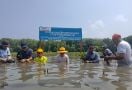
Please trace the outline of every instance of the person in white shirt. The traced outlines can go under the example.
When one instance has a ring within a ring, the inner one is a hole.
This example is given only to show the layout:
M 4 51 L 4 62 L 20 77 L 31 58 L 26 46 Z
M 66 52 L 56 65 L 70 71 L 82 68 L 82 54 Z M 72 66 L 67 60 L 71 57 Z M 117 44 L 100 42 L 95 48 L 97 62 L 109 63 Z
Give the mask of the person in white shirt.
M 65 53 L 67 52 L 64 47 L 60 47 L 62 48 L 59 48 L 58 54 L 59 53 L 56 58 L 57 63 L 65 63 L 67 66 L 69 63 L 69 56 Z
M 64 47 L 60 47 L 62 48 L 59 48 L 58 54 L 59 53 L 56 58 L 56 62 L 57 62 L 60 74 L 61 75 L 63 76 L 66 71 L 69 71 L 69 56 L 65 53 L 69 51 L 66 51 Z
M 117 34 L 114 34 L 112 37 L 112 39 L 115 44 L 117 48 L 117 50 L 116 55 L 111 56 L 107 56 L 103 59 L 108 60 L 114 60 L 112 59 L 117 60 L 118 66 L 130 66 L 132 63 L 132 59 L 131 55 L 132 55 L 131 47 L 129 43 L 121 39 L 121 35 Z

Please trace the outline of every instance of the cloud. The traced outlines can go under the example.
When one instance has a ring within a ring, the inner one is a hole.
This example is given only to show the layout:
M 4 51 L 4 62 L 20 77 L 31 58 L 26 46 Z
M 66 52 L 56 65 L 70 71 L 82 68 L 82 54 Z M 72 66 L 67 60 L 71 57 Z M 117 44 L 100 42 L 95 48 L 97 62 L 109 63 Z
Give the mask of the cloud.
M 115 21 L 120 22 L 127 22 L 128 20 L 124 15 L 120 14 L 121 15 L 117 15 L 115 18 Z
M 106 26 L 103 20 L 97 20 L 94 22 L 89 22 L 89 24 L 88 28 L 84 33 L 84 37 L 89 38 L 89 37 L 100 38 L 108 37 L 108 33 L 106 27 Z
M 104 22 L 102 20 L 98 20 L 96 21 L 92 24 L 90 25 L 92 26 L 90 26 L 92 30 L 99 30 L 104 28 L 105 26 Z
M 132 32 L 131 28 L 132 28 L 131 24 L 128 22 L 131 22 L 127 20 L 129 19 L 124 15 L 122 14 L 118 14 L 118 15 L 113 18 L 113 17 L 110 18 L 105 20 L 105 23 L 104 20 L 100 19 L 99 19 L 95 21 L 90 21 L 87 27 L 88 27 L 84 33 L 84 36 L 90 38 L 88 37 L 101 38 L 109 38 L 107 37 L 111 38 L 111 37 L 114 33 L 118 33 L 124 36 L 128 36 L 127 35 L 132 33 L 129 32 Z

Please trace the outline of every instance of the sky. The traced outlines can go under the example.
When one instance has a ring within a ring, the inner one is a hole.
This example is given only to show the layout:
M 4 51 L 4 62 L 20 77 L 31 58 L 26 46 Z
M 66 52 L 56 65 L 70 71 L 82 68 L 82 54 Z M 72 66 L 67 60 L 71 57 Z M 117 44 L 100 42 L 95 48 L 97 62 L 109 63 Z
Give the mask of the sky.
M 26 38 L 35 39 L 39 39 L 39 26 L 50 27 L 57 27 L 78 28 L 82 28 L 82 32 L 83 38 L 111 38 L 111 36 L 115 33 L 121 34 L 123 36 L 121 37 L 126 37 L 132 34 L 132 0 L 0 0 L 0 38 L 8 38 L 21 39 Z

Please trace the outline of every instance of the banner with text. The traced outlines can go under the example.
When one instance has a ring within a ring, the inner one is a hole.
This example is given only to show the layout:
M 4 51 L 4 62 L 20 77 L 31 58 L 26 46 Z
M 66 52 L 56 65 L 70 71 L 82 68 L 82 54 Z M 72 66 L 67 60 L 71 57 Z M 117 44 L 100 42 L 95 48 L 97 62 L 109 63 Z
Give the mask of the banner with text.
M 82 40 L 82 29 L 80 28 L 66 28 L 52 27 L 44 27 L 40 26 L 39 29 L 39 39 L 42 40 Z

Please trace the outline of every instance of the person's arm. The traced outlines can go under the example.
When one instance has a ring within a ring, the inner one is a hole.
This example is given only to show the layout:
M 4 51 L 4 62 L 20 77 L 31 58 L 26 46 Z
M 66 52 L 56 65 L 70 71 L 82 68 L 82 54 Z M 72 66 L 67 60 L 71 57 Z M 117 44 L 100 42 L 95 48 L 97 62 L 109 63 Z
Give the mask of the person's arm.
M 29 49 L 29 55 L 28 59 L 30 60 L 34 58 L 32 58 L 33 54 L 33 50 L 31 49 Z
M 89 56 L 88 50 L 85 54 L 84 58 L 82 59 L 83 61 L 83 63 L 87 63 L 89 58 L 88 56 Z
M 11 48 L 7 47 L 7 56 L 8 54 L 7 59 L 9 60 L 13 59 L 12 58 L 11 54 L 10 49 Z
M 8 56 L 11 56 L 11 53 L 9 48 L 7 46 L 7 52 Z
M 28 54 L 28 59 L 27 57 L 26 61 L 29 61 L 33 59 L 32 57 L 33 51 L 32 49 L 29 49 Z
M 122 53 L 120 53 L 116 55 L 106 56 L 105 56 L 104 60 L 112 60 L 112 59 L 116 60 L 120 60 L 124 58 L 124 54 Z
M 89 61 L 89 64 L 91 62 L 92 63 L 96 63 L 100 61 L 100 56 L 96 51 L 95 55 L 95 59 L 93 61 Z
M 22 52 L 18 51 L 16 56 L 17 60 L 23 59 L 21 57 L 21 53 Z
M 69 65 L 69 56 L 67 54 L 67 59 L 66 64 Z
M 48 59 L 45 55 L 44 59 L 44 63 L 45 65 L 48 61 Z
M 55 57 L 55 63 L 60 63 L 60 58 L 59 60 L 60 56 L 58 55 L 56 56 Z
M 31 55 L 27 60 L 32 60 L 33 59 Z
M 126 48 L 123 46 L 125 45 L 119 44 L 117 48 L 117 52 L 116 55 L 106 56 L 105 59 L 108 60 L 113 60 L 111 59 L 118 60 L 122 60 L 124 57 L 124 53 L 126 53 Z

